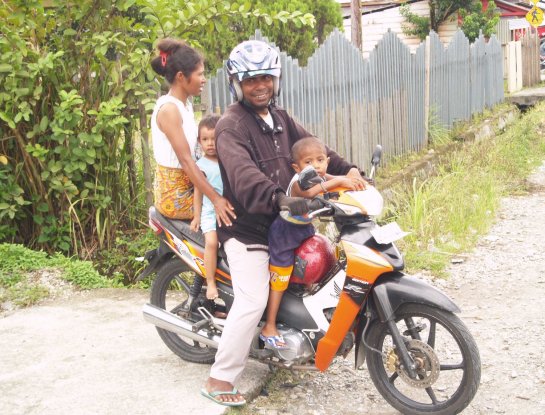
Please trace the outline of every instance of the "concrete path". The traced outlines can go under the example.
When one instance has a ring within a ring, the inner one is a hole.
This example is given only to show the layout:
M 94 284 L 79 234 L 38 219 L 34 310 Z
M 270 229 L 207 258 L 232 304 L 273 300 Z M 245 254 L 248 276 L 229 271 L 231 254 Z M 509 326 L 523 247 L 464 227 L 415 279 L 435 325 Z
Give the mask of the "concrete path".
M 118 289 L 114 290 L 95 290 L 76 294 L 66 299 L 52 301 L 39 306 L 17 311 L 0 319 L 0 414 L 11 415 L 74 415 L 109 414 L 214 415 L 223 414 L 227 409 L 201 396 L 200 389 L 208 375 L 209 366 L 186 363 L 177 357 L 164 345 L 153 326 L 143 320 L 141 310 L 149 295 L 147 291 Z M 260 390 L 268 375 L 268 367 L 251 361 L 238 388 L 255 396 Z
M 531 106 L 535 105 L 539 102 L 545 100 L 545 87 L 538 88 L 528 88 L 514 93 L 506 98 L 510 102 L 516 105 L 521 106 Z

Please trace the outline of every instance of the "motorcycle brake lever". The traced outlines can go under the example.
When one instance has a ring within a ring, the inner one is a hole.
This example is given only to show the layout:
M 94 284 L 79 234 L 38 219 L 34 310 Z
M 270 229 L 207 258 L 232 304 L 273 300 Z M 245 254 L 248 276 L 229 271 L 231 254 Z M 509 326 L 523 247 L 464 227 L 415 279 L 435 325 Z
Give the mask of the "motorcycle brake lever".
M 325 212 L 331 211 L 333 209 L 327 199 L 319 196 L 316 196 L 315 198 L 307 202 L 308 203 L 308 207 L 310 211 L 308 215 L 310 219 L 312 219 Z
M 318 216 L 319 216 L 319 214 L 329 211 L 331 211 L 331 208 L 329 207 L 323 207 L 323 208 L 316 210 L 310 213 L 309 213 L 308 217 L 312 219 Z

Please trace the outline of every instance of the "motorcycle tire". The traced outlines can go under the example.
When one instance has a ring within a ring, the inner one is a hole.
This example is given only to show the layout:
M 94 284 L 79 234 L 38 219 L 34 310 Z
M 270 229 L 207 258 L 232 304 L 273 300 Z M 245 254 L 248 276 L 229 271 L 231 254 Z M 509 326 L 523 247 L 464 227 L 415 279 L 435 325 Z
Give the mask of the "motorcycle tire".
M 157 276 L 153 282 L 151 292 L 151 304 L 176 314 L 181 305 L 188 297 L 191 284 L 195 275 L 193 271 L 177 257 L 170 260 L 157 271 Z M 204 364 L 210 364 L 214 362 L 216 350 L 198 342 L 161 328 L 156 327 L 159 335 L 168 348 L 185 361 Z
M 396 324 L 405 340 L 409 354 L 417 365 L 417 378 L 413 379 L 403 368 L 401 360 L 396 351 L 387 324 L 377 321 L 370 327 L 366 340 L 367 344 L 376 350 L 366 349 L 367 364 L 370 376 L 377 389 L 389 404 L 404 414 L 419 414 L 448 415 L 460 413 L 471 401 L 475 395 L 479 386 L 481 369 L 479 351 L 472 336 L 462 321 L 455 314 L 433 307 L 420 304 L 405 304 L 395 314 Z

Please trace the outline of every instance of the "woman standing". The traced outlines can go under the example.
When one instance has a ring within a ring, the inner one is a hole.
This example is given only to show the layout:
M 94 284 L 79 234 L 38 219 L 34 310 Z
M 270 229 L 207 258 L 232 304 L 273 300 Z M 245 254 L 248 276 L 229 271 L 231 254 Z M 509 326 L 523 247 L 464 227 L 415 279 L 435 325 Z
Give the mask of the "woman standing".
M 156 102 L 151 121 L 152 141 L 157 168 L 155 188 L 155 206 L 160 213 L 170 218 L 188 220 L 193 218 L 193 186 L 195 186 L 211 200 L 215 208 L 218 224 L 231 225 L 231 219 L 235 217 L 234 210 L 231 204 L 213 189 L 195 163 L 194 157 L 197 138 L 197 127 L 190 98 L 200 94 L 206 81 L 204 74 L 204 61 L 202 55 L 182 41 L 171 39 L 164 39 L 158 43 L 159 56 L 152 60 L 151 65 L 155 72 L 165 77 L 170 85 L 168 94 L 161 96 Z

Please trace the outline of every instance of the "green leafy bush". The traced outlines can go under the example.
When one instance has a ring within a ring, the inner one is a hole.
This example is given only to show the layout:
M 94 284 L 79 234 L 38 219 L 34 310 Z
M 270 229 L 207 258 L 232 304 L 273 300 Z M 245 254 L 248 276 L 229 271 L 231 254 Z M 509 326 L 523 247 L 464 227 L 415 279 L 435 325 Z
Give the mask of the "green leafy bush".
M 137 277 L 147 264 L 136 260 L 139 257 L 143 257 L 148 250 L 157 248 L 158 242 L 157 238 L 152 231 L 148 230 L 136 231 L 125 233 L 119 232 L 111 249 L 101 251 L 96 258 L 97 268 L 102 275 L 115 276 L 126 285 L 134 284 Z
M 120 285 L 118 281 L 101 276 L 94 268 L 92 262 L 66 258 L 60 254 L 56 254 L 52 257 L 45 252 L 31 250 L 21 245 L 2 243 L 0 247 L 0 288 L 0 311 L 4 303 L 12 303 L 23 308 L 36 303 L 50 295 L 49 289 L 40 283 L 40 278 L 33 278 L 43 270 L 50 271 L 59 268 L 61 277 L 78 287 L 83 289 L 112 287 Z
M 478 38 L 481 31 L 485 37 L 489 37 L 495 34 L 497 25 L 500 19 L 500 10 L 498 9 L 493 1 L 488 2 L 486 10 L 483 10 L 483 5 L 480 1 L 476 1 L 467 9 L 459 11 L 462 19 L 461 29 L 471 42 Z
M 0 262 L 0 271 L 5 272 L 30 271 L 46 267 L 48 263 L 48 253 L 41 251 L 34 251 L 19 245 L 3 243 L 4 244 L 0 244 L 0 258 L 3 258 Z
M 52 256 L 43 251 L 35 251 L 27 248 L 22 245 L 3 243 L 0 246 L 0 278 L 0 286 L 7 288 L 12 287 L 21 282 L 25 282 L 27 273 L 38 270 L 52 268 L 57 268 L 61 269 L 63 278 L 68 281 L 73 283 L 80 288 L 86 289 L 95 288 L 104 288 L 119 285 L 118 281 L 104 277 L 96 270 L 91 262 L 68 258 L 59 253 L 57 253 Z
M 2 24 L 0 36 L 0 241 L 19 243 L 51 253 L 59 251 L 91 259 L 97 251 L 111 249 L 120 230 L 140 228 L 151 200 L 151 165 L 148 146 L 148 118 L 161 87 L 150 65 L 156 40 L 167 36 L 183 38 L 193 45 L 203 27 L 208 38 L 217 38 L 217 33 L 243 18 L 269 24 L 278 21 L 309 25 L 314 23 L 314 17 L 308 13 L 280 11 L 270 14 L 254 9 L 247 2 L 208 0 L 191 1 L 179 0 L 83 0 L 79 2 L 26 0 L 2 2 L 0 13 Z

